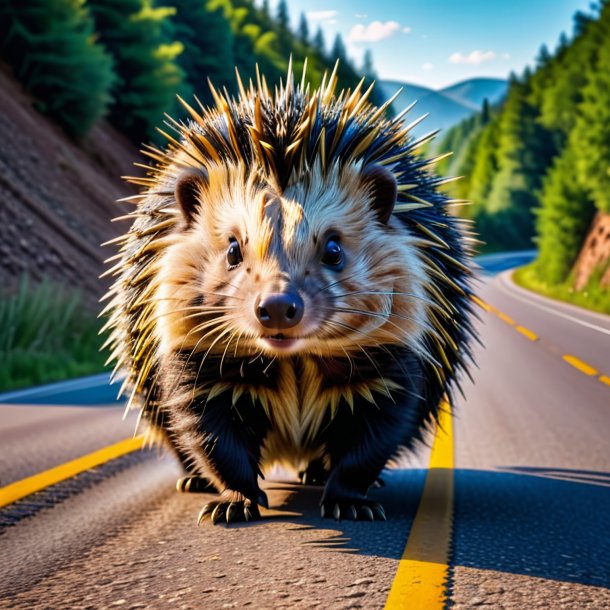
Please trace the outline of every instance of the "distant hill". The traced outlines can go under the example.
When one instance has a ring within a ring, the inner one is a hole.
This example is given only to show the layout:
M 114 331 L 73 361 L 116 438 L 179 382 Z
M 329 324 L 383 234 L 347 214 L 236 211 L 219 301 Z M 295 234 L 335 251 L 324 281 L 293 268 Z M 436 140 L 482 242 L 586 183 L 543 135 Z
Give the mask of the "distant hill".
M 486 98 L 492 103 L 500 101 L 507 91 L 507 81 L 489 78 L 474 78 L 457 83 L 453 85 L 437 91 L 418 85 L 396 81 L 384 80 L 378 82 L 385 98 L 392 97 L 402 86 L 403 90 L 392 106 L 397 114 L 414 101 L 418 102 L 412 113 L 412 121 L 424 114 L 429 113 L 428 117 L 413 130 L 414 136 L 421 136 L 436 129 L 448 129 L 478 111 Z
M 486 97 L 492 104 L 499 100 L 506 94 L 507 88 L 507 81 L 502 79 L 484 78 L 474 78 L 465 81 L 459 82 L 440 91 L 442 94 L 466 105 L 471 105 L 478 111 Z

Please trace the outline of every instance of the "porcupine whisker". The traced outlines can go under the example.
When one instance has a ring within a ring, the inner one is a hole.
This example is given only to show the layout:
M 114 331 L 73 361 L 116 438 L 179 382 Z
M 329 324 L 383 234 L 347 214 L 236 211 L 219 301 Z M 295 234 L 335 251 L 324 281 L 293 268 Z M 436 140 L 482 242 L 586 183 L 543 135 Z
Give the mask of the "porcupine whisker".
M 274 355 L 263 371 L 264 374 L 267 374 L 267 372 L 275 360 L 276 360 L 277 356 Z
M 361 330 L 353 326 L 346 323 L 335 320 L 328 320 L 326 325 L 333 326 L 338 326 L 346 329 L 361 335 L 369 339 L 369 335 Z M 383 345 L 376 342 L 373 346 L 382 349 L 390 353 L 386 346 Z M 337 338 L 337 337 L 331 337 L 331 341 Z M 340 334 L 339 338 L 343 338 Z
M 146 323 L 143 329 L 147 329 L 152 324 L 167 316 L 188 311 L 195 311 L 197 312 L 184 317 L 183 315 L 182 320 L 192 319 L 201 316 L 206 315 L 207 310 L 196 306 L 181 308 L 164 312 L 153 317 L 147 319 Z M 238 309 L 237 307 L 225 308 L 217 307 L 217 313 L 221 313 L 230 309 Z
M 394 361 L 400 369 L 403 373 L 405 370 L 399 360 L 388 350 L 386 346 L 377 343 L 374 347 L 381 349 L 386 352 Z M 338 325 L 359 333 L 361 334 L 365 334 L 354 327 L 337 321 L 329 321 L 329 325 Z M 420 395 L 405 388 L 403 389 L 406 393 L 419 399 L 423 399 Z M 379 370 L 372 360 L 369 354 L 365 353 L 365 354 L 375 368 L 380 377 L 380 378 L 384 379 Z M 352 368 L 350 374 L 350 378 L 353 371 L 353 365 L 349 356 L 345 349 L 343 350 L 352 365 Z M 356 345 L 364 352 L 365 350 L 358 344 Z M 410 378 L 412 375 L 408 375 Z
M 182 378 L 191 359 L 195 354 L 197 349 L 201 343 L 203 341 L 217 329 L 213 326 L 212 330 L 204 334 L 197 342 L 190 352 L 184 363 L 180 373 L 177 378 L 174 384 L 174 390 L 178 387 L 182 380 Z M 195 331 L 195 327 L 187 332 L 183 340 L 180 350 L 181 352 L 184 347 L 184 345 L 189 336 Z M 224 318 L 219 318 L 209 322 L 211 326 L 213 322 L 219 327 L 226 323 Z
M 390 317 L 374 312 L 367 312 L 363 310 L 345 308 L 334 306 L 332 307 L 325 307 L 321 308 L 321 309 L 330 311 L 334 313 L 338 312 L 341 313 L 348 313 L 358 315 L 362 315 L 367 316 L 374 319 L 381 319 L 385 322 L 393 326 L 402 332 L 405 330 L 396 323 L 388 318 Z M 394 335 L 395 339 L 399 339 L 399 335 Z
M 387 395 L 391 399 L 394 404 L 396 404 L 394 399 L 390 392 L 385 380 L 385 379 L 374 360 L 371 357 L 364 347 L 358 344 L 357 345 L 374 367 L 386 390 Z
M 222 379 L 222 369 L 225 357 L 230 346 L 231 342 L 232 339 L 240 332 L 239 328 L 233 332 L 226 342 L 226 346 L 224 351 L 223 352 L 219 365 L 219 374 Z
M 319 294 L 330 289 L 331 288 L 337 285 L 354 278 L 360 274 L 359 272 L 355 272 L 355 273 L 330 283 L 325 286 L 321 287 L 317 292 L 316 294 Z
M 220 339 L 228 333 L 231 332 L 231 328 L 227 328 L 221 332 L 212 343 L 202 358 L 198 368 L 196 377 L 195 382 L 193 386 L 193 399 L 194 401 L 195 393 L 199 377 L 204 363 L 207 357 L 214 346 Z
M 337 320 L 330 320 L 326 322 L 329 326 L 342 327 L 355 333 L 360 334 L 368 338 L 368 334 L 353 326 Z M 385 345 L 375 342 L 374 347 L 383 351 L 388 354 L 401 370 L 401 371 L 406 372 L 402 364 L 390 350 Z M 425 359 L 435 365 L 440 364 L 427 354 L 424 355 Z M 345 354 L 346 353 L 344 348 L 342 348 Z
M 350 296 L 361 295 L 370 295 L 401 296 L 406 296 L 415 299 L 419 300 L 429 305 L 434 306 L 435 304 L 431 300 L 426 297 L 412 293 L 407 292 L 389 291 L 356 291 L 354 292 L 347 293 L 336 295 L 332 295 L 336 298 L 342 298 Z
M 332 311 L 336 311 L 344 313 L 349 313 L 383 319 L 387 322 L 399 328 L 400 327 L 388 318 L 393 317 L 418 324 L 430 332 L 434 333 L 435 331 L 433 327 L 424 322 L 411 317 L 398 314 L 394 312 L 373 312 L 364 310 L 348 308 L 334 306 L 332 307 L 324 308 Z

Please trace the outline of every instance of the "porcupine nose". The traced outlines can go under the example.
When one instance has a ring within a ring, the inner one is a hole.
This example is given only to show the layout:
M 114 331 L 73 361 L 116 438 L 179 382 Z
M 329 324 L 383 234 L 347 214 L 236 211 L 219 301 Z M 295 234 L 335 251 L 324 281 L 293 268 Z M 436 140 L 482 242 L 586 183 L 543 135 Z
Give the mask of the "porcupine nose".
M 304 311 L 304 303 L 301 297 L 296 291 L 291 290 L 286 292 L 274 293 L 270 293 L 262 296 L 258 301 L 255 307 L 255 313 L 260 323 L 265 327 L 279 330 L 291 328 L 295 326 L 301 321 Z

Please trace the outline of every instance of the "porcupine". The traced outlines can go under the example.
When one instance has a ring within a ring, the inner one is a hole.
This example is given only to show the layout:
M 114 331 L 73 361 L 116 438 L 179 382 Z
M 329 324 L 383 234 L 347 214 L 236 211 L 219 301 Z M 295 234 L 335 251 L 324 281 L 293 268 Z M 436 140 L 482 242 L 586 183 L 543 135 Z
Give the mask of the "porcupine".
M 412 448 L 452 394 L 471 357 L 469 342 L 473 338 L 471 288 L 471 236 L 461 220 L 447 210 L 450 202 L 438 187 L 446 181 L 431 171 L 434 161 L 420 155 L 420 146 L 435 134 L 415 141 L 403 115 L 386 117 L 394 97 L 378 108 L 370 103 L 362 84 L 336 95 L 336 70 L 313 92 L 303 81 L 296 85 L 291 69 L 273 94 L 260 74 L 246 89 L 238 75 L 238 99 L 211 89 L 215 106 L 198 110 L 181 100 L 190 117 L 187 123 L 169 120 L 177 136 L 162 132 L 169 142 L 164 150 L 147 145 L 143 151 L 154 161 L 146 177 L 128 178 L 144 188 L 139 195 L 129 198 L 136 206 L 130 231 L 116 241 L 121 245 L 116 264 L 108 273 L 118 276 L 108 295 L 111 358 L 126 376 L 122 386 L 153 432 L 172 445 L 190 475 L 177 483 L 183 489 L 211 481 L 220 495 L 204 506 L 198 518 L 230 522 L 260 518 L 259 505 L 268 506 L 257 478 L 275 462 L 292 466 L 310 481 L 326 481 L 321 500 L 321 515 L 364 520 L 385 519 L 383 507 L 366 496 L 389 459 L 403 448 Z

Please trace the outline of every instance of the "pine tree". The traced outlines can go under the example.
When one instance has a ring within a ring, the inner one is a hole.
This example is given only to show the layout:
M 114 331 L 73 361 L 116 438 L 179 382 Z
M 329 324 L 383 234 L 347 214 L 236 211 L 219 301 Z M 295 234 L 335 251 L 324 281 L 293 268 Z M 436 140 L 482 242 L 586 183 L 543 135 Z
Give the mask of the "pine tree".
M 574 152 L 569 146 L 556 160 L 544 181 L 541 199 L 541 206 L 537 213 L 538 244 L 539 254 L 535 267 L 538 276 L 550 284 L 559 284 L 566 280 L 575 261 L 593 216 L 595 208 L 585 189 L 581 186 L 576 178 Z
M 110 90 L 115 80 L 112 58 L 94 36 L 94 23 L 87 8 L 82 0 L 0 0 L 0 54 L 11 66 L 15 75 L 36 100 L 37 108 L 60 123 L 70 135 L 78 137 L 86 133 L 93 123 L 105 114 L 111 101 Z
M 175 60 L 183 50 L 182 44 L 171 39 L 172 27 L 169 18 L 176 13 L 174 8 L 153 6 L 152 0 L 89 0 L 88 4 L 96 23 L 96 29 L 101 39 L 115 58 L 115 68 L 120 79 L 113 91 L 114 99 L 110 116 L 112 122 L 136 141 L 155 137 L 155 127 L 161 123 L 164 113 L 176 114 L 176 92 L 189 97 L 190 93 L 184 84 L 184 73 Z
M 602 11 L 600 21 L 596 23 L 595 37 L 597 52 L 596 60 L 590 67 L 589 78 L 583 89 L 582 102 L 578 108 L 579 112 L 571 135 L 576 153 L 576 165 L 580 184 L 589 191 L 599 209 L 610 213 L 610 44 L 610 4 L 606 4 Z
M 324 36 L 321 26 L 320 28 L 319 26 L 312 42 L 314 50 L 323 58 L 326 54 L 326 48 Z
M 298 38 L 302 44 L 307 45 L 309 40 L 309 28 L 307 20 L 305 14 L 301 12 L 298 30 Z
M 330 56 L 333 63 L 339 60 L 344 65 L 347 61 L 347 53 L 345 45 L 342 38 L 338 32 L 335 37 L 331 51 Z
M 216 88 L 226 87 L 230 89 L 234 86 L 234 77 L 233 34 L 228 16 L 230 9 L 229 3 L 217 0 L 206 1 L 198 0 L 171 0 L 176 12 L 172 20 L 175 30 L 175 38 L 183 44 L 185 50 L 177 58 L 178 63 L 183 70 L 194 92 L 203 103 L 211 104 L 213 99 L 207 83 L 208 78 Z

